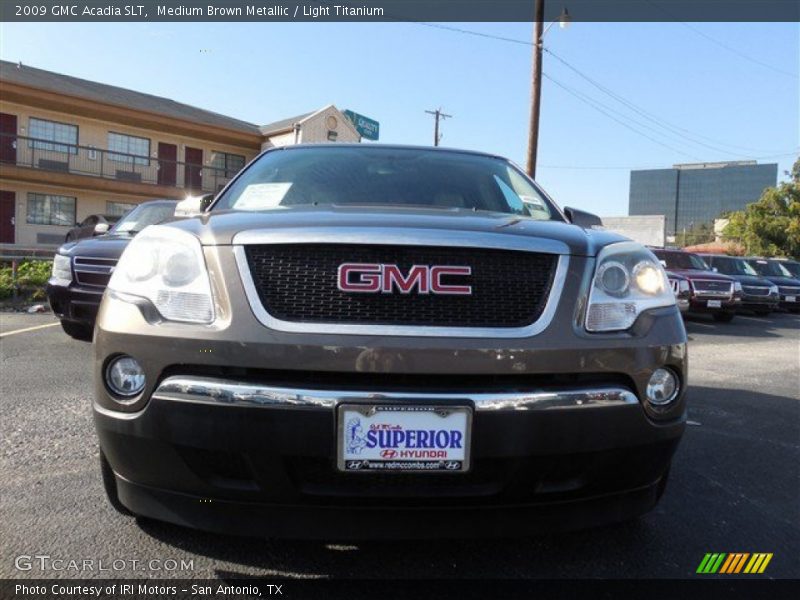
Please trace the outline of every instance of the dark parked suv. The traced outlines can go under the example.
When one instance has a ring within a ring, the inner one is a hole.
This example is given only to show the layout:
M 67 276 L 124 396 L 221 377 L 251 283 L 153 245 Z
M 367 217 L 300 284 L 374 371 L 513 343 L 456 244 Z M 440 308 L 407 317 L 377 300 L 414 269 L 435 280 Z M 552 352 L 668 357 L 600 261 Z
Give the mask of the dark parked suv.
M 515 165 L 495 155 L 430 148 L 333 144 L 269 149 L 238 174 L 203 215 L 148 228 L 130 242 L 116 267 L 99 311 L 95 333 L 95 421 L 106 493 L 119 510 L 192 527 L 251 535 L 308 538 L 442 537 L 523 534 L 534 530 L 576 528 L 633 518 L 652 509 L 664 491 L 671 461 L 685 427 L 687 374 L 686 333 L 664 270 L 651 251 L 616 234 L 579 226 L 598 221 L 577 210 L 561 209 Z
M 162 222 L 173 217 L 177 202 L 170 200 L 144 202 L 128 213 L 114 225 L 108 234 L 65 244 L 59 248 L 54 258 L 52 275 L 45 289 L 53 312 L 60 319 L 63 330 L 73 338 L 85 341 L 91 341 L 97 312 L 103 293 L 120 256 L 135 235 L 149 225 Z
M 761 316 L 767 315 L 778 307 L 779 297 L 779 291 L 777 286 L 766 278 L 759 276 L 757 272 L 744 258 L 720 255 L 705 255 L 700 255 L 707 264 L 720 273 L 730 276 L 741 284 L 742 290 L 740 308 L 750 310 Z
M 794 278 L 791 272 L 784 266 L 780 260 L 752 257 L 745 260 L 762 276 L 778 286 L 779 296 L 779 306 L 784 309 L 794 312 L 800 312 L 800 279 Z
M 713 271 L 698 255 L 677 249 L 653 249 L 654 253 L 661 261 L 670 275 L 675 274 L 683 277 L 688 280 L 690 287 L 690 300 L 689 307 L 687 312 L 691 314 L 711 314 L 716 321 L 727 322 L 731 321 L 736 313 L 736 308 L 741 295 L 741 285 L 731 277 Z

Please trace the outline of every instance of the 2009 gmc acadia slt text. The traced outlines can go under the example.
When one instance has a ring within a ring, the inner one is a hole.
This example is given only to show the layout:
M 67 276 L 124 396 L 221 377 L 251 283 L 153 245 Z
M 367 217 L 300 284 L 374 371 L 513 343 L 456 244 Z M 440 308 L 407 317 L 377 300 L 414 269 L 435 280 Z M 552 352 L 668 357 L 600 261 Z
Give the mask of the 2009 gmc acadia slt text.
M 212 531 L 263 536 L 313 538 L 436 537 L 502 535 L 582 527 L 634 518 L 652 509 L 664 491 L 671 460 L 684 430 L 687 375 L 686 333 L 664 270 L 650 250 L 617 235 L 588 227 L 593 215 L 560 207 L 507 159 L 475 152 L 391 146 L 333 144 L 270 149 L 253 161 L 196 217 L 145 228 L 124 251 L 101 304 L 94 333 L 96 381 L 94 413 L 106 493 L 117 510 Z

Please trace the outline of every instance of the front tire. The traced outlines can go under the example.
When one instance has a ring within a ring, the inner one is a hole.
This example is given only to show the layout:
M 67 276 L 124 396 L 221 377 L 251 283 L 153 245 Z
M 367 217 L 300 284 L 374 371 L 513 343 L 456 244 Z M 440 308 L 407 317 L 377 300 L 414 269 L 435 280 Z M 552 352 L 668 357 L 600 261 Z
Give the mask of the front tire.
M 116 479 L 108 461 L 101 450 L 100 455 L 100 461 L 103 486 L 109 502 L 114 509 L 119 513 L 126 516 L 131 516 L 134 514 L 123 505 L 119 499 L 116 483 Z
M 725 323 L 731 322 L 734 319 L 735 313 L 721 312 L 717 312 L 712 315 L 715 321 Z
M 64 332 L 74 339 L 81 341 L 91 342 L 93 337 L 93 328 L 83 324 L 62 320 L 61 325 Z

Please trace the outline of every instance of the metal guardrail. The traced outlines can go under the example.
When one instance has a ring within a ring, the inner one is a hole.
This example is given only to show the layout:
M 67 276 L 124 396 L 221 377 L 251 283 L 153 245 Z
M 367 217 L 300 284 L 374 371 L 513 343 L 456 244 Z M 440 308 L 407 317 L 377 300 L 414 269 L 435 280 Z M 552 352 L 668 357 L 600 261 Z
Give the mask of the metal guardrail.
M 195 192 L 218 192 L 236 173 L 231 170 L 120 152 L 116 152 L 90 146 L 84 146 L 12 134 L 0 134 L 0 163 L 46 171 L 102 178 L 122 182 L 164 186 L 185 189 Z

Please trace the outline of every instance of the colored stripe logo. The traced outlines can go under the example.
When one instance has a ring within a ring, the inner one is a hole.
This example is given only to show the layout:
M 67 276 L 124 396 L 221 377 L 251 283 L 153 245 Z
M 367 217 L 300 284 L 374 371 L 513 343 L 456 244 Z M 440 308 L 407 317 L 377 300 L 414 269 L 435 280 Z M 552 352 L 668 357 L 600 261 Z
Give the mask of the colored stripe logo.
M 706 553 L 696 571 L 699 574 L 759 574 L 764 573 L 773 556 L 773 553 Z

